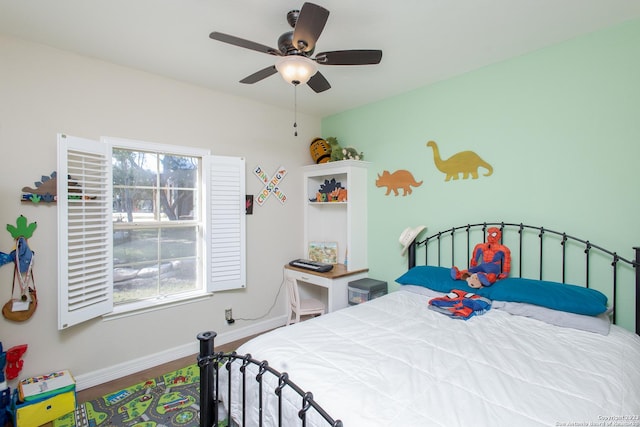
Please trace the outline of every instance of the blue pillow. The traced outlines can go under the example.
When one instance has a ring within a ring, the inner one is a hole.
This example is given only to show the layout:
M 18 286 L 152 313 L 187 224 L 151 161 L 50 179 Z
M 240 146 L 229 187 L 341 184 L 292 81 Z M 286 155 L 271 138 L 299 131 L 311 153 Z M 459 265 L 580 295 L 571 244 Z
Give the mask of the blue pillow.
M 395 281 L 402 285 L 415 285 L 425 287 L 443 293 L 448 293 L 455 289 L 465 290 L 469 292 L 479 293 L 478 289 L 470 288 L 465 281 L 451 279 L 451 269 L 437 266 L 417 266 L 410 269 Z
M 478 289 L 469 287 L 464 280 L 452 280 L 449 268 L 434 266 L 416 266 L 409 270 L 395 281 L 402 285 L 416 285 L 428 288 L 438 292 L 447 293 L 454 289 L 466 290 L 496 301 L 502 301 L 528 303 L 566 312 L 593 316 L 603 313 L 607 310 L 607 297 L 599 291 L 574 285 L 520 278 L 506 278 L 498 281 L 491 286 Z
M 492 300 L 527 303 L 567 312 L 594 316 L 607 311 L 607 297 L 597 290 L 574 285 L 545 281 L 520 278 L 506 278 L 496 282 L 490 287 L 482 288 L 478 293 Z

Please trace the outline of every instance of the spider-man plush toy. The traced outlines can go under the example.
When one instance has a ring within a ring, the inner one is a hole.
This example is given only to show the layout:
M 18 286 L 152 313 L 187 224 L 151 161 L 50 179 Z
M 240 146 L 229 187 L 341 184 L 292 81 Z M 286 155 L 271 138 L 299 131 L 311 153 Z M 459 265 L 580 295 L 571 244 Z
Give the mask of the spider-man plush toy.
M 510 271 L 511 256 L 508 248 L 500 243 L 501 235 L 500 229 L 495 227 L 488 228 L 487 242 L 478 244 L 474 248 L 469 270 L 460 270 L 454 266 L 451 270 L 451 277 L 456 280 L 466 280 L 469 286 L 473 288 L 480 288 L 483 286 L 490 286 L 499 279 L 506 278 Z

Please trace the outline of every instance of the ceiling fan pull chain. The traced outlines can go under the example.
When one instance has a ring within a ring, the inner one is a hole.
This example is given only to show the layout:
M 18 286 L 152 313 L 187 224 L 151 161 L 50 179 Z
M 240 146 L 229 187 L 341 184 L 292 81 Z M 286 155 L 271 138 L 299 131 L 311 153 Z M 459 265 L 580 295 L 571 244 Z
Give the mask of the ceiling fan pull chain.
M 293 124 L 294 130 L 294 136 L 298 137 L 297 126 L 297 89 L 298 85 L 294 83 L 294 126 Z

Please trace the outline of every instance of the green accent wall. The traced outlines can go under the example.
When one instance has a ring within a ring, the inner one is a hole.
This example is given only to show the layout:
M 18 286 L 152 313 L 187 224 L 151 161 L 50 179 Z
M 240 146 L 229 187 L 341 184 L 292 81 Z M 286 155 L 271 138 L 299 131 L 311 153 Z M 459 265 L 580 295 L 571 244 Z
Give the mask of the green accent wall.
M 372 164 L 369 180 L 369 257 L 370 277 L 388 281 L 392 289 L 397 288 L 394 279 L 406 270 L 406 258 L 400 255 L 399 235 L 405 227 L 423 224 L 429 227 L 422 237 L 456 225 L 486 221 L 524 222 L 587 238 L 593 243 L 616 251 L 625 258 L 633 258 L 632 246 L 640 246 L 640 193 L 638 174 L 640 163 L 640 20 L 635 20 L 486 67 L 382 101 L 324 118 L 322 122 L 322 137 L 336 136 L 343 146 L 355 146 Z M 425 146 L 428 140 L 436 140 L 443 160 L 464 150 L 474 151 L 494 167 L 493 174 L 485 178 L 486 169 L 480 168 L 480 178 L 445 181 L 445 175 L 436 168 L 432 149 Z M 421 184 L 408 196 L 385 196 L 386 189 L 375 186 L 377 174 L 385 170 L 392 171 L 408 169 Z M 619 291 L 625 298 L 618 302 L 618 322 L 629 329 L 633 328 L 632 300 L 636 293 L 625 282 L 626 288 Z M 628 282 L 632 274 L 623 271 L 622 276 Z

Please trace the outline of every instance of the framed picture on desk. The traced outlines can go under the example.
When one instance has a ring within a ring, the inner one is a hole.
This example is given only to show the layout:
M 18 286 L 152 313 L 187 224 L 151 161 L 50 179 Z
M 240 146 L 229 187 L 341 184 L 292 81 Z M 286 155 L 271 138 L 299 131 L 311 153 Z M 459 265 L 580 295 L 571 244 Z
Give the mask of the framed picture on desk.
M 308 258 L 313 261 L 331 264 L 336 264 L 338 257 L 338 248 L 337 242 L 310 242 L 308 250 Z

